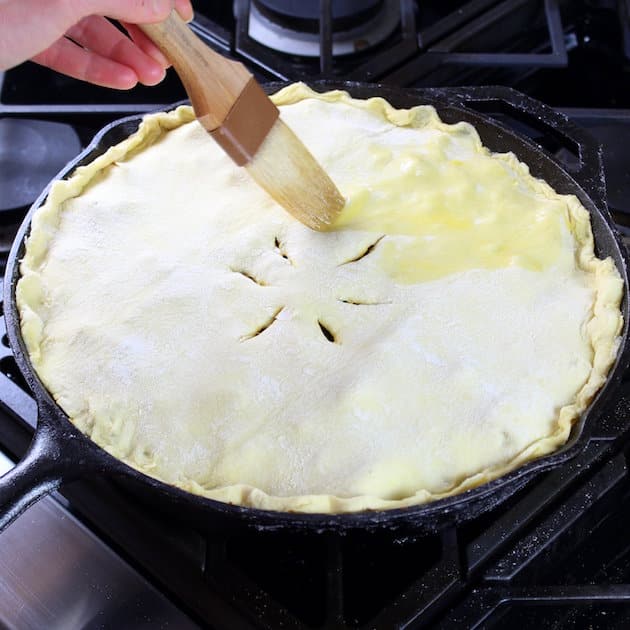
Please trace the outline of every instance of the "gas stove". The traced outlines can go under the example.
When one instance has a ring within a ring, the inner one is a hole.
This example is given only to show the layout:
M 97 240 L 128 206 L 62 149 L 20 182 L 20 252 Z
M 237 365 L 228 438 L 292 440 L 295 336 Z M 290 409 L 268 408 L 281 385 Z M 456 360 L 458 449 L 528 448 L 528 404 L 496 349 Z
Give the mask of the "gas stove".
M 630 625 L 630 482 L 627 471 L 630 448 L 630 373 L 616 396 L 596 420 L 586 449 L 566 465 L 537 477 L 508 500 L 478 518 L 433 534 L 382 532 L 345 535 L 265 532 L 212 535 L 200 532 L 132 496 L 110 479 L 99 478 L 73 482 L 31 508 L 0 536 L 0 626 L 11 628 L 74 627 L 275 628 L 421 628 L 425 627 L 620 628 Z M 562 2 L 558 0 L 482 0 L 437 2 L 409 0 L 334 1 L 238 0 L 231 2 L 197 2 L 193 29 L 214 49 L 245 62 L 260 80 L 356 80 L 411 87 L 507 84 L 552 106 L 589 131 L 603 146 L 609 206 L 622 234 L 630 229 L 630 99 L 624 83 L 630 67 L 630 31 L 625 1 Z M 186 98 L 180 83 L 172 72 L 160 86 L 118 93 L 78 83 L 28 63 L 0 76 L 0 269 L 25 211 L 49 181 L 108 122 L 125 115 L 149 111 Z M 26 450 L 36 422 L 36 407 L 15 363 L 0 323 L 0 472 L 8 469 Z M 530 137 L 567 165 L 576 157 L 544 127 L 500 108 L 486 113 Z

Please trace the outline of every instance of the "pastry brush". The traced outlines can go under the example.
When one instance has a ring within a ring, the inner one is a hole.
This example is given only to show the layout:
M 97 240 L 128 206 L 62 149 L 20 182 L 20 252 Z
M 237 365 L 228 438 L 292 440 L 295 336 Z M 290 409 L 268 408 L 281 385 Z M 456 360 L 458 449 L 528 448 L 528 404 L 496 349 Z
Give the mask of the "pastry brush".
M 157 46 L 172 64 L 183 84 L 199 121 L 238 166 L 244 166 L 255 181 L 277 202 L 300 221 L 313 229 L 322 230 L 332 223 L 343 207 L 344 200 L 331 179 L 299 139 L 279 117 L 279 111 L 250 72 L 240 63 L 227 59 L 213 51 L 196 36 L 175 10 L 164 22 L 140 25 L 142 29 Z

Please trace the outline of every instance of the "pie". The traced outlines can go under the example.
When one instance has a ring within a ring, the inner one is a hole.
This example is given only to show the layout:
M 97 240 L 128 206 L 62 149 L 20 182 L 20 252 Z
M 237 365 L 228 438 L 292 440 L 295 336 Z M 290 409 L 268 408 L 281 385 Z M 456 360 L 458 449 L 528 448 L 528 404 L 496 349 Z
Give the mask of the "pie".
M 316 93 L 296 83 L 273 95 L 282 115 L 331 176 L 348 202 L 338 222 L 327 232 L 313 232 L 280 208 L 222 153 L 186 107 L 147 116 L 136 133 L 53 187 L 45 204 L 34 214 L 17 292 L 23 336 L 37 374 L 73 423 L 105 450 L 140 471 L 192 493 L 235 504 L 273 510 L 333 513 L 404 507 L 463 492 L 558 448 L 566 441 L 572 425 L 604 382 L 619 347 L 623 285 L 613 261 L 596 259 L 588 212 L 575 197 L 558 194 L 512 154 L 494 154 L 483 147 L 475 129 L 467 123 L 444 124 L 429 105 L 398 111 L 382 99 L 356 100 L 343 92 Z

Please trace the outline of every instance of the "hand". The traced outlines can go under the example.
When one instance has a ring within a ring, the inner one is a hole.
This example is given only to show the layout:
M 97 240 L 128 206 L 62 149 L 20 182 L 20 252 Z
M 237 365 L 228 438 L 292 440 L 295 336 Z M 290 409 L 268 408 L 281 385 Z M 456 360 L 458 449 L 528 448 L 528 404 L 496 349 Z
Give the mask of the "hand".
M 169 63 L 157 48 L 135 24 L 158 22 L 166 18 L 174 7 L 186 21 L 192 19 L 193 11 L 189 0 L 0 0 L 0 70 L 5 70 L 29 59 L 72 77 L 102 86 L 129 90 L 139 82 L 146 85 L 155 85 L 163 79 Z M 121 21 L 129 36 L 125 35 L 104 16 Z

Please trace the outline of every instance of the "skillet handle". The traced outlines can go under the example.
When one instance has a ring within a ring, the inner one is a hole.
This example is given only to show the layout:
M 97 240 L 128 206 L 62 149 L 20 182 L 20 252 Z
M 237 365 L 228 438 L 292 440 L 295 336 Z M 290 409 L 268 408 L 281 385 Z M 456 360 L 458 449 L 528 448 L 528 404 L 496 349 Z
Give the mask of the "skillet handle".
M 41 498 L 57 489 L 67 477 L 68 463 L 68 455 L 65 451 L 64 437 L 63 432 L 47 423 L 42 423 L 40 414 L 40 421 L 30 446 L 23 459 L 12 469 L 0 478 L 0 533 L 7 527 L 24 511 Z

